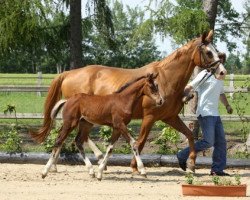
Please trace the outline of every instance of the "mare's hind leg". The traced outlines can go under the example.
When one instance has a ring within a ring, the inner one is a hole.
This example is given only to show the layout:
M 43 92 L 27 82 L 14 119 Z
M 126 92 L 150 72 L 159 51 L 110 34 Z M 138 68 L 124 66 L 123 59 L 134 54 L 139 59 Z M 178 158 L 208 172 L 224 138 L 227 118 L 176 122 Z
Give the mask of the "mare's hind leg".
M 75 142 L 78 149 L 83 158 L 84 162 L 88 169 L 89 173 L 89 174 L 91 177 L 95 177 L 95 175 L 94 171 L 93 166 L 89 159 L 85 154 L 84 149 L 84 143 L 87 143 L 88 139 L 88 134 L 84 133 L 84 127 L 88 127 L 83 124 L 89 124 L 88 122 L 87 122 L 83 119 L 81 119 L 79 123 L 79 130 L 77 135 L 75 139 Z M 90 124 L 90 130 L 93 125 L 91 124 Z
M 195 172 L 195 168 L 196 154 L 194 144 L 194 137 L 191 130 L 189 129 L 179 117 L 180 116 L 176 116 L 176 117 L 166 120 L 161 120 L 164 122 L 168 124 L 174 128 L 178 131 L 182 133 L 187 137 L 189 144 L 190 151 L 189 155 L 189 159 L 187 163 L 180 167 L 184 170 L 186 170 L 186 164 L 191 171 Z
M 49 160 L 48 161 L 43 171 L 42 172 L 42 178 L 45 178 L 47 175 L 51 167 L 57 160 L 59 156 L 59 154 L 61 150 L 63 143 L 67 137 L 70 132 L 75 128 L 73 127 L 72 127 L 70 123 L 66 123 L 68 124 L 64 124 L 60 130 L 59 134 L 57 138 L 53 149 Z
M 102 179 L 103 171 L 106 167 L 108 159 L 111 156 L 113 148 L 115 143 L 118 139 L 120 135 L 120 133 L 115 129 L 114 128 L 111 136 L 110 141 L 110 142 L 107 148 L 106 153 L 103 159 L 99 165 L 98 170 L 97 179 L 100 180 Z

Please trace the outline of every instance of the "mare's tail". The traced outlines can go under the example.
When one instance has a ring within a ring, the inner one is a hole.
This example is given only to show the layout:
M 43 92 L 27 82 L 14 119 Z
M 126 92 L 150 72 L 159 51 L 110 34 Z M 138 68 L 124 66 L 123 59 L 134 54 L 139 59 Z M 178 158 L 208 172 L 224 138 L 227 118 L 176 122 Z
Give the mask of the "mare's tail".
M 44 115 L 43 126 L 36 132 L 34 132 L 30 131 L 30 134 L 33 139 L 39 143 L 42 143 L 46 138 L 48 136 L 53 124 L 53 121 L 50 116 L 51 114 L 51 112 L 56 103 L 57 102 L 61 99 L 62 95 L 61 87 L 64 77 L 65 73 L 63 73 L 61 74 L 53 80 L 51 84 L 45 101 L 44 108 Z

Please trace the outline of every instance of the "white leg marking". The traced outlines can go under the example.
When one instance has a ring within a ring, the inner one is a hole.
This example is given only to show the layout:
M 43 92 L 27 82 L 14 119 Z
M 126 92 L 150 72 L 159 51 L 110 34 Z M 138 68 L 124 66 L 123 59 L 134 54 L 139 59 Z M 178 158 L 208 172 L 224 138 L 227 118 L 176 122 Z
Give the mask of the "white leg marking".
M 111 152 L 113 148 L 113 145 L 110 144 L 107 148 L 106 153 L 103 159 L 98 168 L 98 172 L 97 177 L 98 180 L 101 180 L 102 178 L 103 171 L 107 163 L 108 159 L 112 153 Z
M 54 163 L 56 159 L 59 155 L 61 148 L 61 146 L 57 148 L 56 152 L 53 150 L 51 154 L 50 158 L 47 163 L 43 171 L 42 172 L 42 178 L 45 178 L 47 175 L 53 163 Z
M 97 159 L 98 158 L 102 158 L 103 156 L 103 154 L 94 143 L 89 137 L 87 142 L 88 144 L 88 145 L 94 153 Z
M 146 171 L 144 167 L 144 165 L 140 157 L 139 153 L 138 148 L 134 146 L 135 142 L 134 138 L 130 135 L 130 142 L 131 148 L 136 159 L 137 164 L 138 168 L 138 169 L 141 173 L 141 175 L 145 175 L 146 177 Z

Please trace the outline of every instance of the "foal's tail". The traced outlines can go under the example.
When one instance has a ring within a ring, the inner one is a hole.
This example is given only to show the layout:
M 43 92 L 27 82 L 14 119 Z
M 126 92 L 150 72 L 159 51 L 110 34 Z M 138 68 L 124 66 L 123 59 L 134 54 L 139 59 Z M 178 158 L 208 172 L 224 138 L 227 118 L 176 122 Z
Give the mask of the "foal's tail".
M 53 121 L 50 116 L 53 108 L 56 103 L 57 102 L 61 99 L 62 95 L 61 86 L 63 81 L 66 74 L 65 72 L 64 72 L 54 79 L 51 84 L 47 95 L 44 107 L 44 115 L 43 126 L 36 132 L 34 132 L 30 131 L 30 134 L 33 139 L 39 143 L 42 143 L 46 138 L 48 136 L 53 124 Z
M 68 100 L 63 99 L 63 100 L 58 101 L 54 107 L 53 108 L 51 112 L 51 116 L 50 114 L 51 117 L 51 120 L 54 120 L 58 113 L 66 102 Z

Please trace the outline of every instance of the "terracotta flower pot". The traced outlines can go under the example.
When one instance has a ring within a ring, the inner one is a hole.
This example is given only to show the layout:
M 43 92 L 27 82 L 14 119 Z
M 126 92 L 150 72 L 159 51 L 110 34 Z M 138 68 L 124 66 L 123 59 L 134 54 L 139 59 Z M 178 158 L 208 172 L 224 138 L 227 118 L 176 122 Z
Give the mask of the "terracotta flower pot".
M 228 186 L 218 185 L 198 185 L 184 184 L 183 183 L 182 188 L 183 195 L 192 196 L 224 196 L 245 197 L 246 195 L 246 190 L 247 186 L 246 184 L 242 185 L 232 185 Z

